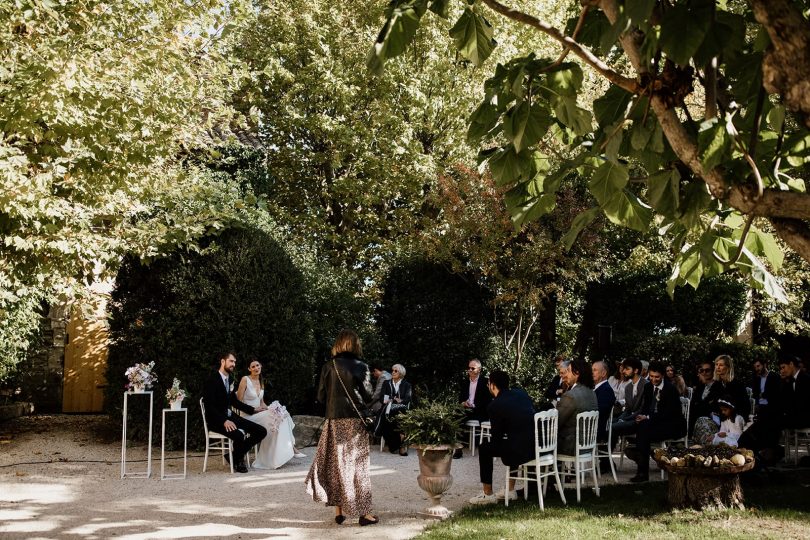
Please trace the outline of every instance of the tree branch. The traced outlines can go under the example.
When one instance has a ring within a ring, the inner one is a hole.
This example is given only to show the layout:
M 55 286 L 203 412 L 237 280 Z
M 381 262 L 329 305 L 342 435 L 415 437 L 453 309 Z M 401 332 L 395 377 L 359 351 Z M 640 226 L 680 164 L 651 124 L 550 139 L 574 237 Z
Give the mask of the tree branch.
M 770 221 L 774 227 L 776 234 L 790 247 L 800 256 L 805 260 L 810 260 L 810 227 L 803 221 L 796 219 L 785 219 L 771 218 Z
M 642 89 L 636 80 L 623 76 L 606 64 L 589 50 L 571 38 L 563 34 L 557 29 L 541 21 L 535 17 L 517 10 L 508 7 L 495 0 L 482 0 L 482 2 L 495 11 L 510 19 L 533 27 L 548 35 L 562 44 L 570 50 L 599 73 L 612 83 L 636 95 Z

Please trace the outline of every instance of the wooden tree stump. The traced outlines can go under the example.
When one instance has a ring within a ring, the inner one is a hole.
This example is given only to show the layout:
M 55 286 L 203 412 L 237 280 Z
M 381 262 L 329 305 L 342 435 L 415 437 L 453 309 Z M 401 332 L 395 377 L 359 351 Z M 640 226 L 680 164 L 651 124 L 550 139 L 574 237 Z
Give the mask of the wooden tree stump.
M 740 481 L 740 474 L 754 467 L 752 462 L 742 466 L 723 469 L 713 468 L 697 468 L 675 467 L 664 464 L 663 466 L 669 474 L 668 499 L 670 505 L 676 508 L 692 508 L 698 510 L 719 510 L 733 508 L 744 509 L 744 495 Z

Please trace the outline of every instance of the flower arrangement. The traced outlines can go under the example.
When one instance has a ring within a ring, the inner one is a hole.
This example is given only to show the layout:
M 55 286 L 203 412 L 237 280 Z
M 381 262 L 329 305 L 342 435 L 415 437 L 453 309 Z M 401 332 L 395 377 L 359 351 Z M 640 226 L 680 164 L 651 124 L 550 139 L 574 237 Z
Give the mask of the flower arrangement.
M 157 378 L 152 372 L 155 363 L 153 361 L 148 364 L 138 363 L 126 370 L 125 374 L 129 382 L 126 387 L 131 390 L 135 390 L 139 391 L 157 382 Z
M 166 395 L 166 399 L 170 402 L 182 401 L 186 396 L 186 391 L 180 388 L 180 381 L 175 377 L 173 380 L 172 387 L 167 390 Z
M 280 425 L 289 414 L 287 411 L 285 406 L 281 405 L 278 401 L 274 401 L 268 408 L 269 416 L 269 420 L 267 424 L 268 431 L 272 433 L 277 432 Z

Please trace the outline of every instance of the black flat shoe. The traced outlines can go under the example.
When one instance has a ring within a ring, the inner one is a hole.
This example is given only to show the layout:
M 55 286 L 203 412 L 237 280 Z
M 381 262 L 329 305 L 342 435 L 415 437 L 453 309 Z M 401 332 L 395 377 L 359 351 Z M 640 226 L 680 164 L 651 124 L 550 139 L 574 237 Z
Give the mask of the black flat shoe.
M 408 450 L 404 448 L 400 448 L 399 452 L 398 452 L 400 456 L 407 457 L 408 455 Z
M 341 525 L 345 520 L 346 519 L 344 515 L 340 514 L 335 516 L 335 520 L 336 524 Z
M 377 516 L 373 516 L 373 519 L 368 519 L 364 516 L 359 517 L 359 525 L 362 526 L 373 525 L 379 523 L 379 517 Z
M 648 482 L 650 478 L 646 475 L 640 475 L 638 474 L 636 475 L 630 479 L 630 482 L 635 483 L 639 483 Z
M 453 458 L 454 459 L 461 459 L 463 455 L 461 449 L 457 449 L 454 451 Z

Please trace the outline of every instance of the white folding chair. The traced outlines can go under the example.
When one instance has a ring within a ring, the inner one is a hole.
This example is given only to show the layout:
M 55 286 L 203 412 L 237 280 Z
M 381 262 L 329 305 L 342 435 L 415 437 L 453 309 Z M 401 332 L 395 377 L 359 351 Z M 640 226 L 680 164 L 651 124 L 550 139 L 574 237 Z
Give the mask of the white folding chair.
M 225 462 L 225 450 L 227 449 L 230 455 L 229 463 L 230 467 L 230 472 L 233 473 L 233 443 L 229 438 L 222 434 L 208 430 L 203 399 L 204 398 L 200 398 L 200 407 L 202 415 L 204 431 L 206 440 L 205 454 L 203 468 L 203 472 L 206 472 L 208 455 L 209 450 L 221 450 L 223 462 Z
M 693 391 L 694 391 L 693 387 L 687 387 L 687 396 L 686 396 L 691 402 L 691 400 L 693 396 Z
M 577 502 L 581 501 L 581 486 L 584 481 L 585 473 L 591 471 L 593 480 L 595 493 L 599 497 L 599 488 L 595 462 L 598 419 L 598 411 L 590 411 L 577 414 L 576 419 L 576 447 L 574 455 L 557 454 L 557 460 L 569 467 L 573 466 L 576 479 Z M 564 476 L 571 474 L 563 470 L 560 474 Z
M 469 436 L 469 440 L 468 442 L 472 457 L 475 456 L 476 432 L 481 423 L 477 420 L 469 420 L 465 422 L 465 426 L 468 430 Z
M 601 476 L 601 471 L 600 458 L 604 457 L 608 458 L 612 475 L 614 482 L 618 483 L 612 448 L 612 430 L 613 408 L 611 407 L 610 413 L 607 422 L 607 441 L 597 443 L 597 450 L 596 463 L 598 476 Z
M 524 482 L 524 499 L 528 499 L 528 482 L 535 481 L 537 485 L 540 509 L 544 511 L 544 495 L 546 491 L 548 477 L 554 476 L 559 494 L 563 504 L 567 504 L 557 466 L 558 411 L 554 408 L 546 411 L 535 413 L 534 417 L 535 431 L 535 459 L 519 466 L 515 477 L 510 475 L 510 468 L 506 466 L 506 481 L 504 489 L 507 493 L 510 479 L 518 480 L 522 478 Z M 528 467 L 535 467 L 535 478 L 529 478 L 528 472 Z M 508 494 L 505 498 L 505 505 L 508 506 L 509 499 Z

